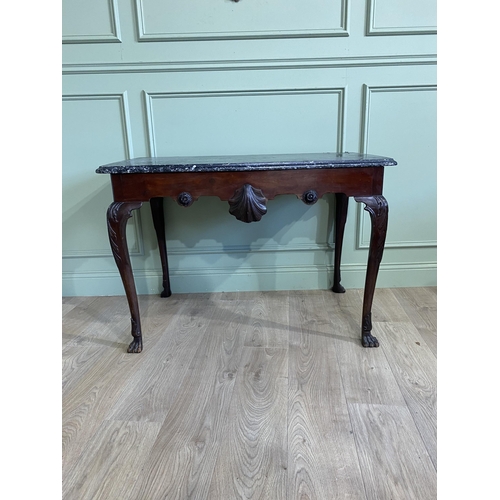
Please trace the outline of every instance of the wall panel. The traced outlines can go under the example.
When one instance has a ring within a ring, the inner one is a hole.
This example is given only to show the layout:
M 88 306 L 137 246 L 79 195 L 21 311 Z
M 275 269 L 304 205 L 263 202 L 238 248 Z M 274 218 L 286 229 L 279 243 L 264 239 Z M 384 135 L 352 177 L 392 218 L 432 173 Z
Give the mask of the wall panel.
M 386 193 L 390 209 L 388 238 L 378 282 L 380 286 L 419 286 L 436 284 L 436 140 L 435 123 L 436 73 L 434 0 L 419 2 L 380 0 L 247 1 L 183 2 L 152 0 L 63 0 L 63 291 L 65 295 L 123 294 L 123 288 L 109 248 L 104 212 L 112 200 L 109 177 L 95 174 L 98 165 L 134 156 L 343 151 L 361 151 L 395 157 L 399 166 L 386 169 Z M 331 285 L 333 254 L 333 197 L 329 194 L 310 207 L 289 195 L 270 200 L 266 216 L 257 224 L 243 224 L 228 214 L 228 205 L 217 198 L 201 198 L 187 210 L 168 198 L 164 203 L 173 292 L 325 288 Z M 161 269 L 148 202 L 128 222 L 129 245 L 139 293 L 157 293 L 161 280 Z M 344 244 L 342 276 L 345 287 L 363 287 L 370 226 L 366 213 L 351 200 Z
M 431 34 L 436 33 L 437 27 L 437 11 L 436 0 L 421 0 L 417 2 L 413 0 L 399 0 L 395 3 L 394 0 L 368 0 L 369 11 L 367 21 L 367 35 L 389 35 L 412 34 Z
M 62 4 L 63 20 L 63 43 L 92 43 L 121 42 L 121 37 L 117 3 L 117 0 L 94 0 L 90 1 L 74 0 L 64 0 Z
M 122 94 L 84 94 L 63 96 L 63 193 L 62 197 L 63 225 L 63 258 L 89 257 L 102 257 L 111 255 L 105 222 L 105 212 L 112 200 L 109 180 L 96 175 L 89 175 L 96 164 L 104 158 L 129 158 L 133 153 L 126 93 Z M 131 254 L 136 255 L 141 254 L 140 222 L 136 216 L 127 229 Z
M 317 151 L 342 151 L 343 125 L 344 89 L 307 89 L 293 90 L 283 89 L 264 91 L 227 91 L 196 93 L 145 93 L 150 143 L 150 155 L 155 156 L 184 155 L 253 154 Z M 186 137 L 196 137 L 195 141 L 186 141 Z M 309 112 L 304 115 L 304 108 Z
M 191 0 L 189 7 L 175 0 L 136 0 L 139 40 L 144 41 L 201 40 L 228 39 L 269 38 L 325 36 L 344 36 L 348 34 L 347 27 L 348 0 L 310 0 L 306 3 L 300 0 L 275 0 L 271 2 L 264 0 L 255 0 L 251 2 L 208 2 L 204 0 Z
M 390 227 L 387 235 L 386 248 L 436 247 L 437 243 L 437 190 L 436 167 L 437 148 L 436 85 L 417 85 L 415 86 L 400 86 L 364 87 L 363 152 L 370 153 L 377 151 L 392 151 L 392 155 L 398 159 L 399 166 L 391 170 L 385 181 L 384 192 L 390 203 Z M 359 248 L 368 248 L 370 236 L 370 223 L 368 215 L 363 210 L 359 231 Z

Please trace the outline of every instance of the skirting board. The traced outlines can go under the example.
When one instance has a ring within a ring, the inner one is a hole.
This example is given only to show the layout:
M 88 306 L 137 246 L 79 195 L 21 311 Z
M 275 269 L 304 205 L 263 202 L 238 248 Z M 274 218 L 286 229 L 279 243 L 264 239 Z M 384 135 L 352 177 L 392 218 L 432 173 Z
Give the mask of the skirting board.
M 257 268 L 217 269 L 175 270 L 171 271 L 170 280 L 173 293 L 252 291 L 260 291 L 306 289 L 326 289 L 332 287 L 333 271 L 332 266 L 311 266 L 293 267 L 279 266 L 281 267 Z M 124 295 L 124 289 L 118 272 L 95 272 L 91 273 L 63 273 L 62 296 L 101 296 Z M 386 264 L 382 262 L 377 281 L 377 288 L 437 286 L 437 263 L 420 263 Z M 139 295 L 156 294 L 161 291 L 161 272 L 136 270 L 134 274 L 137 292 Z M 342 283 L 346 289 L 364 288 L 366 265 L 352 264 L 341 266 Z

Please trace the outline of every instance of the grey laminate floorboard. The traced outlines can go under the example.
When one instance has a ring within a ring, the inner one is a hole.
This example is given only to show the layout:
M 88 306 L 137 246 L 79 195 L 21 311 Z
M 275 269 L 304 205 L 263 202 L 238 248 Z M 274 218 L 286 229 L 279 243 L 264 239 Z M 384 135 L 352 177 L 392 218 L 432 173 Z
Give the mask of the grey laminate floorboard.
M 329 291 L 253 292 L 173 295 L 170 299 L 142 295 L 140 302 L 145 342 L 142 354 L 126 354 L 130 333 L 129 314 L 125 297 L 77 297 L 63 300 L 63 499 L 87 499 L 153 500 L 160 499 L 275 499 L 430 500 L 436 497 L 436 294 L 433 288 L 377 289 L 373 309 L 374 332 L 381 344 L 379 349 L 365 349 L 359 344 L 362 290 L 349 290 L 343 295 Z

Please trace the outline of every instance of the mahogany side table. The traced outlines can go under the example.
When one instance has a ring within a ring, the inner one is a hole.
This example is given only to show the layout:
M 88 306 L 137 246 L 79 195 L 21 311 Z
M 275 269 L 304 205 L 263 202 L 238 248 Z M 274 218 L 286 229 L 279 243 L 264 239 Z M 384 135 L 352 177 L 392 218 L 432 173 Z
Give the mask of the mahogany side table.
M 128 348 L 128 353 L 141 353 L 143 342 L 138 301 L 126 238 L 126 224 L 133 210 L 140 208 L 144 202 L 149 200 L 162 263 L 163 285 L 162 297 L 171 296 L 164 222 L 163 197 L 173 197 L 181 206 L 188 207 L 201 196 L 216 196 L 229 203 L 229 213 L 244 223 L 258 222 L 267 212 L 266 202 L 280 194 L 294 194 L 306 204 L 313 204 L 326 193 L 334 193 L 336 202 L 333 291 L 337 293 L 346 292 L 341 284 L 340 267 L 342 247 L 349 197 L 354 197 L 355 201 L 363 203 L 371 218 L 371 233 L 362 311 L 361 342 L 364 347 L 379 347 L 379 342 L 372 334 L 371 311 L 376 282 L 385 242 L 388 217 L 388 204 L 382 193 L 384 172 L 384 167 L 398 164 L 392 158 L 354 153 L 314 153 L 310 154 L 297 154 L 191 157 L 149 157 L 130 159 L 101 166 L 95 171 L 100 174 L 110 174 L 114 199 L 107 211 L 107 224 L 111 249 L 123 283 L 131 315 L 132 341 Z

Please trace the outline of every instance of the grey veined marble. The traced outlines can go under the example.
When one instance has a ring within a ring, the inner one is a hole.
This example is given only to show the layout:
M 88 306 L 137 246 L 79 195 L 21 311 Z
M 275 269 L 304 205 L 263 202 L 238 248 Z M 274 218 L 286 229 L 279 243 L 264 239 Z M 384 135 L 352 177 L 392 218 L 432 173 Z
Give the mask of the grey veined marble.
M 113 174 L 156 173 L 183 172 L 210 172 L 260 170 L 326 169 L 335 168 L 366 167 L 380 167 L 398 165 L 393 158 L 364 154 L 344 152 L 346 153 L 312 153 L 290 154 L 260 155 L 199 156 L 187 157 L 143 157 L 120 161 L 100 166 L 96 171 L 98 173 Z

